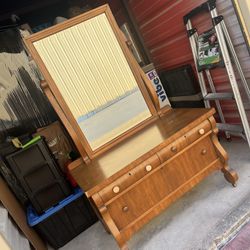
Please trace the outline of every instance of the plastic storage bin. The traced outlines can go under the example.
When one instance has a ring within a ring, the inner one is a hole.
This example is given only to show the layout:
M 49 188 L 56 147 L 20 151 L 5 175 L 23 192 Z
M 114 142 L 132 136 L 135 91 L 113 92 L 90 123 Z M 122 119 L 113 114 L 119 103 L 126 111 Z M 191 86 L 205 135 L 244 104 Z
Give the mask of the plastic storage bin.
M 166 91 L 168 96 L 170 97 L 183 96 L 187 96 L 196 94 L 200 92 L 200 89 L 198 81 L 196 79 L 192 68 L 191 65 L 186 65 L 170 70 L 161 72 L 160 77 L 162 81 L 163 86 Z
M 163 71 L 160 75 L 161 80 L 170 102 L 173 108 L 178 108 L 182 107 L 189 108 L 193 108 L 204 107 L 204 103 L 203 101 L 199 84 L 195 77 L 193 70 L 191 65 L 186 65 L 167 71 Z
M 0 155 L 0 172 L 3 177 L 12 191 L 20 202 L 21 202 L 21 204 L 25 206 L 28 202 L 29 201 L 27 195 L 20 184 L 16 177 L 5 163 L 3 160 L 3 159 Z
M 35 209 L 37 213 L 42 213 L 49 208 L 55 205 L 60 201 L 67 197 L 72 191 L 64 178 L 60 169 L 54 160 L 52 155 L 43 139 L 40 140 L 26 148 L 18 151 L 7 156 L 6 160 L 9 166 L 17 178 L 20 183 L 22 187 L 25 191 L 31 203 Z
M 62 201 L 56 206 L 49 209 L 43 214 L 39 216 L 30 205 L 27 210 L 27 216 L 28 224 L 32 227 L 37 230 L 44 239 L 47 240 L 50 245 L 56 249 L 60 248 L 80 233 L 89 227 L 97 221 L 97 218 L 92 209 L 90 205 L 88 200 L 80 188 L 76 188 L 74 193 Z

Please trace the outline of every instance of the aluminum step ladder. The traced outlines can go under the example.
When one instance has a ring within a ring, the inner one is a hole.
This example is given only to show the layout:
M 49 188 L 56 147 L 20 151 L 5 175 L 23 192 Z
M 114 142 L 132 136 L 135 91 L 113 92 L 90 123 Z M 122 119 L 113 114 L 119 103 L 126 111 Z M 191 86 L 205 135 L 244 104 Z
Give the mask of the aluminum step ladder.
M 205 107 L 210 108 L 210 101 L 215 101 L 216 106 L 221 122 L 217 126 L 220 130 L 225 132 L 227 138 L 230 139 L 231 135 L 238 135 L 246 139 L 250 148 L 250 128 L 249 124 L 237 82 L 234 71 L 231 59 L 232 58 L 241 80 L 243 86 L 249 100 L 250 102 L 250 89 L 243 72 L 232 42 L 224 21 L 223 16 L 219 15 L 216 9 L 216 0 L 209 0 L 191 11 L 183 17 L 191 47 L 199 82 L 205 106 Z M 209 12 L 211 16 L 215 32 L 217 37 L 224 63 L 232 89 L 232 93 L 217 93 L 209 69 L 207 69 L 200 71 L 198 68 L 198 36 L 197 29 L 192 27 L 191 18 L 203 12 Z M 220 100 L 235 100 L 240 116 L 243 125 L 235 125 L 227 124 L 224 117 L 220 103 Z M 205 75 L 212 93 L 208 93 L 204 75 Z

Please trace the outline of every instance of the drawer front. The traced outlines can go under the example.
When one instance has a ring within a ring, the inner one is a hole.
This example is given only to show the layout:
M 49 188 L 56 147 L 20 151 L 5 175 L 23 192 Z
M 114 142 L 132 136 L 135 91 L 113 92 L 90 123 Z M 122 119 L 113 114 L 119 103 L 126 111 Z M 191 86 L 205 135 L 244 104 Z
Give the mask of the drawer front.
M 207 120 L 205 120 L 205 121 L 185 134 L 185 137 L 188 144 L 190 144 L 192 143 L 201 137 L 205 134 L 209 132 L 212 128 L 210 122 Z
M 110 214 L 118 228 L 120 230 L 124 228 L 139 217 L 174 191 L 179 187 L 185 183 L 204 168 L 217 159 L 217 156 L 209 137 L 207 137 L 179 156 L 165 165 L 163 165 L 156 171 L 140 182 L 133 188 L 119 197 L 109 204 L 107 206 Z
M 158 156 L 157 155 L 153 155 L 148 159 L 134 168 L 130 171 L 116 180 L 111 184 L 106 187 L 99 192 L 99 194 L 104 202 L 108 202 L 108 201 L 116 196 L 143 177 L 149 173 L 154 169 L 160 165 L 160 160 Z
M 172 143 L 157 152 L 157 153 L 162 163 L 163 162 L 164 162 L 172 157 L 182 150 L 187 146 L 187 142 L 184 136 L 176 140 Z
M 157 153 L 161 161 L 162 162 L 163 162 L 169 159 L 185 148 L 186 146 L 191 144 L 201 137 L 207 133 L 211 130 L 211 125 L 209 121 L 207 120 L 206 120 L 199 125 L 188 132 L 183 136 L 176 140 L 172 143 L 165 147 L 159 151 Z

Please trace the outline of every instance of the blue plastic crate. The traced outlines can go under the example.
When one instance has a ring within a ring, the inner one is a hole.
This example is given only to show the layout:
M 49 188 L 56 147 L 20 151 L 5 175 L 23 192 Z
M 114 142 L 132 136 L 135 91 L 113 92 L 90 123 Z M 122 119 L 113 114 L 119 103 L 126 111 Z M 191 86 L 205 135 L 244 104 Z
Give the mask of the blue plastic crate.
M 38 215 L 30 204 L 27 209 L 27 217 L 28 225 L 32 227 L 38 224 L 51 216 L 69 204 L 83 195 L 83 191 L 79 188 L 74 189 L 74 193 L 58 203 L 58 205 L 52 207 L 45 211 L 42 215 Z
M 36 230 L 53 248 L 57 249 L 61 247 L 71 240 L 80 233 L 85 230 L 97 221 L 97 218 L 87 198 L 83 192 L 80 188 L 76 188 L 73 194 L 69 196 L 56 205 L 45 211 L 42 215 L 38 215 L 30 205 L 27 209 L 27 218 L 28 224 Z

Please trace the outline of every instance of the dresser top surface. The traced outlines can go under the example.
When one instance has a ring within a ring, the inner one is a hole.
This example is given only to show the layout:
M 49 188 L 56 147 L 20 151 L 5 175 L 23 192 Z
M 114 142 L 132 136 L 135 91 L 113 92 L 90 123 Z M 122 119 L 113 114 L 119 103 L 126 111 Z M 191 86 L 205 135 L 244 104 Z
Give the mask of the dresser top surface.
M 170 143 L 215 113 L 214 109 L 198 109 L 172 109 L 166 114 L 131 137 L 125 140 L 97 158 L 95 159 L 88 165 L 83 164 L 82 160 L 80 159 L 71 164 L 70 169 L 71 172 L 77 181 L 87 194 L 89 190 L 110 179 L 116 178 L 116 174 L 127 166 L 141 157 L 146 157 L 146 155 L 156 147 L 162 143 Z

